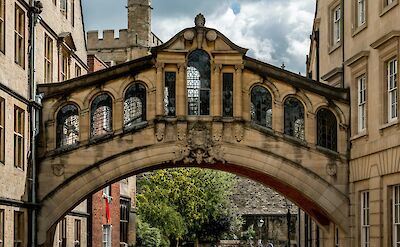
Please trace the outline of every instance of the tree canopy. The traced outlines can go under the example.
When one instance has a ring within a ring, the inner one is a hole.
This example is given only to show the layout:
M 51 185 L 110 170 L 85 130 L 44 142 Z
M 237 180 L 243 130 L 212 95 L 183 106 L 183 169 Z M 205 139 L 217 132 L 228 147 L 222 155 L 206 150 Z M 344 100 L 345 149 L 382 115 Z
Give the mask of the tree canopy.
M 138 178 L 138 185 L 137 206 L 139 218 L 142 223 L 146 223 L 148 228 L 155 228 L 160 231 L 162 240 L 160 244 L 162 246 L 169 245 L 171 241 L 177 241 L 186 240 L 191 241 L 198 239 L 209 241 L 216 241 L 239 224 L 236 215 L 231 206 L 230 198 L 235 182 L 234 175 L 222 172 L 204 169 L 194 168 L 175 168 L 169 169 L 159 170 L 145 174 Z M 142 237 L 139 232 L 139 239 Z

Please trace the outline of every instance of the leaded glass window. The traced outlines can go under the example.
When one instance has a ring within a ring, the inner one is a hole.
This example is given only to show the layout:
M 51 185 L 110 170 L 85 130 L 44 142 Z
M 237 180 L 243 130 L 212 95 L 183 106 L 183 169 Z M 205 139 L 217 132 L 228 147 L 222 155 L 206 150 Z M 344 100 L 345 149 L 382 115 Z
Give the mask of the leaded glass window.
M 141 83 L 136 83 L 130 86 L 125 95 L 124 106 L 124 126 L 129 127 L 146 120 L 146 89 Z
M 210 115 L 210 77 L 211 79 L 210 59 L 208 55 L 205 51 L 201 50 L 196 50 L 189 54 L 188 58 L 187 79 L 187 86 L 188 108 L 188 115 Z
M 271 95 L 267 89 L 261 86 L 256 86 L 252 89 L 251 94 L 251 110 L 250 108 L 252 121 L 254 121 L 256 124 L 270 128 L 272 128 L 272 99 Z
M 232 117 L 233 115 L 233 74 L 231 73 L 223 73 L 223 116 L 226 117 Z
M 166 72 L 165 74 L 165 78 L 164 99 L 164 107 L 165 115 L 170 116 L 175 116 L 176 112 L 176 99 L 175 95 L 176 81 L 176 73 L 174 72 Z
M 330 110 L 323 108 L 317 112 L 317 145 L 335 151 L 337 150 L 337 121 L 335 116 Z
M 298 99 L 291 97 L 290 97 L 285 101 L 284 106 L 284 133 L 287 135 L 292 136 L 298 139 L 303 140 L 305 139 L 304 112 L 304 108 L 302 104 Z
M 75 105 L 69 104 L 60 109 L 57 115 L 57 137 L 56 139 L 57 143 L 57 147 L 61 147 L 73 145 L 77 143 L 79 139 L 79 118 L 78 109 Z
M 107 94 L 103 94 L 96 97 L 92 103 L 91 108 L 91 137 L 104 135 L 112 131 L 112 101 L 111 97 Z

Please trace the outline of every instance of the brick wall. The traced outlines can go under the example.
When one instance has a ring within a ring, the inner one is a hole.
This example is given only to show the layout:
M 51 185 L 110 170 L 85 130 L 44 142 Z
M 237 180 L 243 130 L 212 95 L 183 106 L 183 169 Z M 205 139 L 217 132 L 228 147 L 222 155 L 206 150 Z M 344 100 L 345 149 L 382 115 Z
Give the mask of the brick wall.
M 92 195 L 92 234 L 92 246 L 95 247 L 102 246 L 102 241 L 103 237 L 102 226 L 107 223 L 106 214 L 106 206 L 105 199 L 103 196 L 103 190 L 101 190 Z M 112 230 L 112 247 L 120 247 L 120 231 L 119 233 L 120 225 L 120 183 L 115 183 L 111 185 L 111 191 L 112 201 L 110 205 L 110 210 Z
M 107 68 L 107 65 L 95 55 L 88 55 L 87 58 L 89 70 L 88 72 L 90 73 Z

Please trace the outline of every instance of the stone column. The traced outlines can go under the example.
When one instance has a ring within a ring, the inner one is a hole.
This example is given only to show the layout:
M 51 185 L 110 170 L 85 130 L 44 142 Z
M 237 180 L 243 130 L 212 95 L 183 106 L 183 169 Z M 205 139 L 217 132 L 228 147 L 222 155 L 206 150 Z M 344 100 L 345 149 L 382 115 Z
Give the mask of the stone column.
M 164 106 L 163 108 L 164 100 L 164 92 L 163 79 L 164 63 L 157 63 L 156 66 L 157 71 L 156 72 L 156 116 L 163 116 L 164 114 Z
M 185 82 L 186 75 L 186 71 L 187 69 L 186 64 L 182 63 L 183 64 L 178 64 L 178 71 L 176 87 L 176 115 L 179 116 L 185 116 L 187 111 L 186 112 L 187 107 L 186 88 L 186 80 Z
M 211 110 L 210 115 L 215 116 L 222 116 L 222 90 L 221 73 L 222 65 L 220 64 L 213 64 L 213 71 L 211 81 Z
M 243 80 L 242 73 L 244 68 L 243 64 L 238 64 L 240 65 L 235 65 L 235 74 L 233 94 L 234 96 L 234 110 L 233 108 L 234 113 L 234 117 L 239 118 L 243 117 L 242 116 L 242 107 L 243 103 L 242 96 L 242 88 Z
M 87 141 L 89 140 L 90 136 L 90 108 L 86 108 L 88 109 L 83 109 L 80 114 L 80 128 L 79 126 L 80 132 L 80 142 Z
M 119 98 L 114 101 L 113 112 L 112 111 L 113 126 L 113 130 L 123 130 L 124 124 L 124 119 L 123 98 Z

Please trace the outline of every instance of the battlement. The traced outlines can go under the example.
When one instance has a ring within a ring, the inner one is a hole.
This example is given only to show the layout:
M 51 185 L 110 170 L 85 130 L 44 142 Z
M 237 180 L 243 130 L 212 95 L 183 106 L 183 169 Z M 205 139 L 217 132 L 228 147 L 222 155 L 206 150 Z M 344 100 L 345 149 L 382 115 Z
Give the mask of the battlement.
M 101 33 L 103 34 L 102 38 L 100 37 L 99 32 L 98 30 L 90 31 L 87 32 L 87 40 L 88 48 L 89 50 L 98 49 L 108 49 L 125 48 L 129 46 L 129 41 L 128 30 L 126 29 L 120 29 L 122 30 L 118 30 L 118 35 L 116 39 L 115 32 L 117 30 L 105 30 Z
M 118 36 L 116 36 L 115 30 L 104 30 L 102 33 L 102 37 L 100 36 L 100 32 L 97 30 L 87 32 L 87 38 L 88 50 L 105 49 L 112 49 L 125 48 L 129 47 L 133 45 L 142 44 L 148 44 L 144 46 L 151 47 L 161 45 L 162 43 L 161 39 L 157 37 L 154 33 L 151 32 L 148 41 L 137 40 L 136 36 L 130 37 L 128 29 L 122 29 L 118 31 Z

